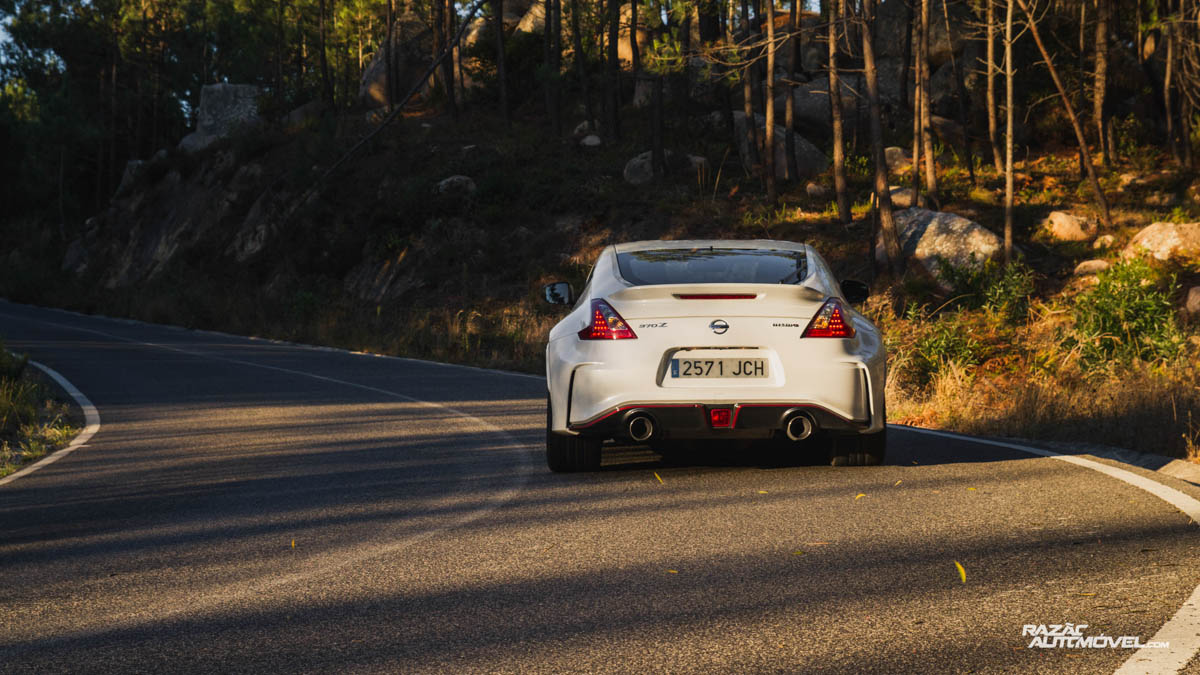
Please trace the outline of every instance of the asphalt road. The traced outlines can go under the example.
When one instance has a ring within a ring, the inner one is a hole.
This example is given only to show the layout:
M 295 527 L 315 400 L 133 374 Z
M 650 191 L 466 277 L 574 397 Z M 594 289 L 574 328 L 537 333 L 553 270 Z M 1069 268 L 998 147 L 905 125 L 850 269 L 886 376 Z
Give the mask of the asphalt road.
M 360 355 L 62 313 L 0 302 L 0 337 L 68 378 L 98 406 L 103 426 L 84 448 L 0 488 L 0 672 L 350 671 L 355 672 L 1113 672 L 1134 653 L 1126 649 L 1028 649 L 1023 624 L 1089 624 L 1088 634 L 1151 638 L 1200 584 L 1200 531 L 1184 514 L 1144 490 L 1080 466 L 1012 450 L 893 429 L 887 466 L 834 469 L 759 450 L 698 454 L 694 461 L 665 465 L 645 450 L 613 450 L 597 475 L 553 475 L 543 464 L 544 382 L 527 376 Z M 1154 479 L 1199 498 L 1196 486 L 1156 475 Z M 1200 673 L 1197 658 L 1183 672 Z

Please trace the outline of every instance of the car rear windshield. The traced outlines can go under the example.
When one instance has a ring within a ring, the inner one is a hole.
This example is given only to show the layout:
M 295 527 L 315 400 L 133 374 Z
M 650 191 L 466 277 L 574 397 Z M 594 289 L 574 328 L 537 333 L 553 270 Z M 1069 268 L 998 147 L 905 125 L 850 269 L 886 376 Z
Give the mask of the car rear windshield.
M 631 251 L 617 254 L 617 260 L 621 276 L 634 285 L 690 284 L 699 283 L 755 283 L 760 284 L 797 283 L 805 278 L 807 272 L 804 252 L 794 250 L 719 248 L 705 247 L 694 249 L 664 249 Z

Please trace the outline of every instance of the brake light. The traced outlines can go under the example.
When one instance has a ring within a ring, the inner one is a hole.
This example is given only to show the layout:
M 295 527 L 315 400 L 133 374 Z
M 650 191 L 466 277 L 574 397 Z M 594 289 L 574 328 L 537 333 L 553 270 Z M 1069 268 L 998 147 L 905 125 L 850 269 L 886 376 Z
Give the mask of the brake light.
M 682 300 L 752 300 L 756 298 L 756 294 L 676 294 L 675 297 Z
M 845 321 L 845 314 L 840 302 L 834 298 L 829 298 L 812 319 L 802 335 L 804 337 L 852 338 L 855 334 L 853 327 Z
M 636 335 L 621 316 L 605 301 L 601 299 L 594 299 L 591 303 L 592 324 L 577 333 L 581 340 L 636 339 Z

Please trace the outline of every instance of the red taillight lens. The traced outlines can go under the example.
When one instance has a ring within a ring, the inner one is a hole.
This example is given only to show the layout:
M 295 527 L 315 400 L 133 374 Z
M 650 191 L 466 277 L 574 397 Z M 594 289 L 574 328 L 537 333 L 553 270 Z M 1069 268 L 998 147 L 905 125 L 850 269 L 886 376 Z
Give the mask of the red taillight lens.
M 584 340 L 637 339 L 636 335 L 621 316 L 606 302 L 600 299 L 596 299 L 591 301 L 591 324 L 578 333 L 579 339 Z
M 826 302 L 812 319 L 801 337 L 854 338 L 855 332 L 852 326 L 846 322 L 843 308 L 837 299 L 831 298 Z

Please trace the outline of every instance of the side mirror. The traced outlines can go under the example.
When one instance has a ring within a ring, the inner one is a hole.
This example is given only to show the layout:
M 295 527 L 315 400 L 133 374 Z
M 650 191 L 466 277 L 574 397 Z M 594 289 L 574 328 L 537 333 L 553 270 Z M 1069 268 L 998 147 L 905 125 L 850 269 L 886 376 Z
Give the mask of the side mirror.
M 546 285 L 543 289 L 543 297 L 546 302 L 553 305 L 563 305 L 568 306 L 573 305 L 576 299 L 572 288 L 568 282 L 555 282 Z
M 866 301 L 870 294 L 869 286 L 865 283 L 854 279 L 848 279 L 841 282 L 840 286 L 844 297 L 850 304 L 855 305 L 860 304 Z

